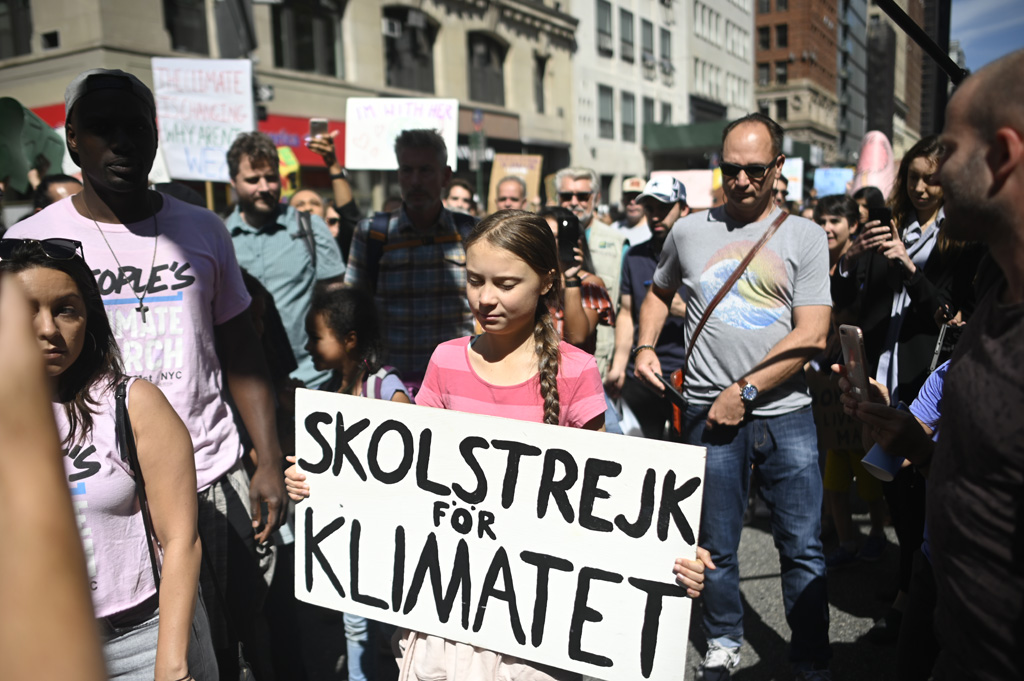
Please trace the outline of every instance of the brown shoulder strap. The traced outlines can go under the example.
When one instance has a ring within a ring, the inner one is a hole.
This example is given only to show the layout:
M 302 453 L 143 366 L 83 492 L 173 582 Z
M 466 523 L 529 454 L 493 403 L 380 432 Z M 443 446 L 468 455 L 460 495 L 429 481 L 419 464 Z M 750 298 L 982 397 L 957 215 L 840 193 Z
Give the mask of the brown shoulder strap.
M 697 339 L 713 311 L 739 279 L 759 251 L 777 231 L 785 220 L 789 217 L 789 212 L 783 211 L 773 222 L 761 238 L 744 258 L 709 303 L 698 323 L 688 345 L 683 364 L 682 371 L 685 378 L 690 356 L 694 348 Z

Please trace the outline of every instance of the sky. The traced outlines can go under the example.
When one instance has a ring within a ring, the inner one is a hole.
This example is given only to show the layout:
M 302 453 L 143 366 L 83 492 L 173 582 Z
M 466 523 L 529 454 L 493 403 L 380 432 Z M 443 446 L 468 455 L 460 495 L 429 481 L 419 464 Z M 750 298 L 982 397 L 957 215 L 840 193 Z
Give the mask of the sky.
M 967 68 L 973 71 L 1002 56 L 1024 47 L 1024 0 L 952 0 L 950 40 L 959 40 L 966 56 Z

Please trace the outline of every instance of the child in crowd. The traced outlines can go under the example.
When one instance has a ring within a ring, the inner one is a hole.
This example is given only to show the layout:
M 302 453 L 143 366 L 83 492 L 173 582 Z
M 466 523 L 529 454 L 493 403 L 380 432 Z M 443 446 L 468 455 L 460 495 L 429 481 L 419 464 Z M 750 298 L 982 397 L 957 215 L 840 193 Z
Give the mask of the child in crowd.
M 466 242 L 467 297 L 482 334 L 456 339 L 439 345 L 430 360 L 416 404 L 593 430 L 603 430 L 605 405 L 601 380 L 593 356 L 559 340 L 550 311 L 560 299 L 559 265 L 555 238 L 543 218 L 524 211 L 500 211 L 479 222 Z M 576 674 L 534 664 L 458 642 L 411 631 L 405 632 L 401 643 L 400 680 L 446 678 L 498 679 L 539 681 L 580 678 Z M 677 582 L 695 597 L 702 587 L 704 567 L 713 568 L 707 553 L 698 549 L 698 562 L 679 558 L 674 565 Z M 310 495 L 304 476 L 293 466 L 285 473 L 291 499 L 298 501 Z
M 320 288 L 314 294 L 306 320 L 307 348 L 317 370 L 332 370 L 332 376 L 321 389 L 342 394 L 367 397 L 405 403 L 412 402 L 395 368 L 382 366 L 383 345 L 372 299 L 363 290 L 347 288 L 328 290 Z M 349 681 L 364 681 L 377 678 L 376 669 L 381 633 L 392 629 L 386 625 L 346 613 L 343 617 Z M 338 654 L 331 652 L 331 632 L 338 632 L 339 613 L 314 606 L 303 606 L 299 608 L 313 610 L 315 623 L 310 633 L 316 640 L 317 652 L 311 651 L 323 664 L 331 667 Z M 295 464 L 295 456 L 288 456 L 287 460 Z M 294 464 L 288 471 L 295 471 Z

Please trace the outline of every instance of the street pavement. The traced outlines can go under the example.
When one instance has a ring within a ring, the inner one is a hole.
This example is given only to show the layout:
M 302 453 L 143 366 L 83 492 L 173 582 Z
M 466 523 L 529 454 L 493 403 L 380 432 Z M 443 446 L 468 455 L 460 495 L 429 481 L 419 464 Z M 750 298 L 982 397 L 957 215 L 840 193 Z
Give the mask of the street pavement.
M 898 554 L 894 532 L 887 528 L 889 543 L 881 560 L 874 563 L 858 563 L 829 573 L 828 586 L 830 609 L 830 638 L 833 654 L 831 669 L 834 681 L 883 681 L 895 678 L 895 646 L 880 646 L 862 639 L 875 620 L 884 615 L 889 604 L 879 597 L 895 589 Z M 758 518 L 743 529 L 740 547 L 741 590 L 746 612 L 744 621 L 745 637 L 740 665 L 731 677 L 737 681 L 789 681 L 794 678 L 787 660 L 790 632 L 784 617 L 778 557 L 766 518 Z M 699 605 L 694 604 L 684 680 L 691 681 L 706 649 L 700 626 Z M 865 536 L 869 528 L 867 515 L 855 515 L 853 519 Z M 835 546 L 833 542 L 826 542 L 826 552 Z

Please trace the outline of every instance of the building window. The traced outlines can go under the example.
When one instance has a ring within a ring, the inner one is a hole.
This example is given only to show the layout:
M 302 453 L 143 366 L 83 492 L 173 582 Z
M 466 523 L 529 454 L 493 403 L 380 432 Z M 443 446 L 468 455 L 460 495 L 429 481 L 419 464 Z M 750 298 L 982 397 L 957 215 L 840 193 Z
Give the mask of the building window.
M 534 94 L 537 114 L 545 114 L 545 95 L 544 84 L 548 57 L 534 54 Z
M 672 62 L 672 53 L 671 32 L 663 27 L 660 31 L 660 64 L 662 72 L 669 75 L 675 70 Z
M 32 26 L 29 0 L 0 0 L 0 60 L 31 53 Z
M 606 139 L 614 139 L 614 97 L 612 88 L 602 85 L 598 87 L 599 119 L 599 137 Z
M 652 98 L 644 97 L 643 100 L 643 123 L 646 124 L 655 122 L 655 102 Z
M 340 23 L 345 3 L 341 0 L 298 0 L 286 4 L 274 5 L 272 11 L 275 63 L 277 67 L 338 77 L 343 77 L 341 46 L 339 38 Z
M 776 11 L 781 12 L 788 11 L 788 0 L 776 0 Z
M 647 20 L 641 20 L 641 40 L 642 56 L 645 66 L 655 67 L 654 39 L 654 28 L 652 23 Z
M 597 0 L 597 48 L 599 53 L 606 54 L 613 54 L 612 15 L 612 7 L 608 0 Z
M 781 48 L 788 47 L 788 25 L 784 24 L 776 25 L 776 46 Z
M 635 97 L 632 93 L 622 92 L 621 97 L 622 133 L 622 140 L 625 142 L 636 142 L 636 132 Z
M 634 62 L 634 22 L 632 13 L 624 9 L 620 9 L 620 50 L 622 59 L 630 62 Z
M 770 65 L 767 63 L 757 63 L 757 77 L 759 86 L 767 86 L 770 82 Z
M 775 63 L 775 78 L 776 84 L 782 85 L 787 83 L 787 79 L 788 67 L 787 62 L 781 61 Z
M 163 6 L 164 12 L 165 26 L 170 35 L 172 50 L 207 55 L 209 50 L 206 15 L 206 9 L 204 0 L 164 0 Z
M 758 113 L 766 117 L 770 117 L 769 107 L 765 104 L 761 104 L 758 108 Z
M 503 68 L 507 47 L 488 34 L 477 32 L 470 32 L 468 41 L 469 53 L 469 71 L 470 99 L 502 106 L 505 104 Z
M 758 13 L 761 14 L 770 13 L 770 0 L 758 0 Z
M 788 121 L 788 103 L 786 99 L 776 100 L 776 121 Z
M 433 48 L 439 26 L 422 12 L 416 9 L 401 7 L 385 7 L 383 11 L 383 21 L 386 73 L 386 85 L 429 93 L 434 93 L 434 75 Z
M 664 125 L 672 125 L 672 107 L 671 103 L 663 102 L 661 106 L 661 123 Z
M 757 28 L 758 44 L 758 49 L 765 50 L 770 49 L 770 28 L 766 26 L 762 26 Z

